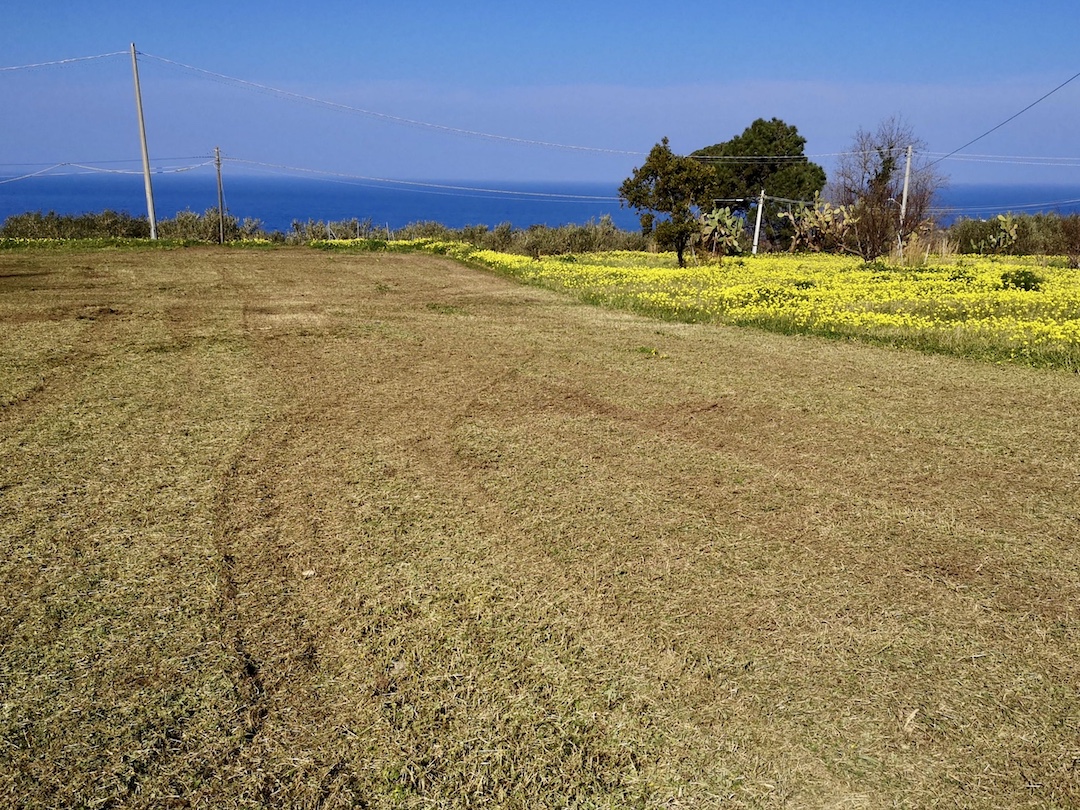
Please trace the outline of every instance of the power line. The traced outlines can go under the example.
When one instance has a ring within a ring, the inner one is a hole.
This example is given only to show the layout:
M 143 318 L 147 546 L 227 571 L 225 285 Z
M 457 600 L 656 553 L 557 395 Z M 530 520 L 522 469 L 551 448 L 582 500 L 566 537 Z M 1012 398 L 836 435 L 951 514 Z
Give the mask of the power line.
M 936 206 L 929 209 L 931 213 L 939 214 L 946 213 L 954 214 L 1011 211 L 1032 210 L 1050 210 L 1068 206 L 1075 206 L 1080 205 L 1080 199 L 1061 200 L 1035 203 L 1009 204 L 991 204 L 979 206 Z
M 127 158 L 125 159 L 93 160 L 32 162 L 20 163 L 0 163 L 0 167 L 60 166 L 74 164 L 91 164 L 98 165 L 111 164 L 138 163 L 140 158 Z M 167 161 L 185 161 L 209 159 L 208 155 L 197 155 L 195 156 L 173 157 L 163 157 L 155 159 L 160 162 Z
M 325 100 L 229 76 L 155 55 L 141 54 L 148 58 L 221 81 L 275 95 L 285 99 L 317 105 L 332 109 L 364 115 L 392 123 L 435 130 L 458 135 L 540 147 L 605 154 L 642 156 L 647 153 L 625 150 L 564 144 L 477 131 L 397 116 Z M 935 157 L 926 168 L 950 159 L 960 161 L 1039 166 L 1080 167 L 1080 158 L 1056 158 L 979 155 L 957 156 L 960 152 L 1018 117 L 1080 77 L 1078 72 L 1021 110 L 962 146 L 947 153 L 923 152 L 928 157 Z M 691 155 L 694 159 L 707 163 L 753 164 L 806 162 L 812 159 L 843 157 L 868 153 L 855 151 L 802 155 L 760 155 L 738 156 L 714 155 Z M 109 53 L 0 68 L 0 72 L 25 70 L 76 63 L 127 55 L 125 50 Z M 51 166 L 43 172 L 31 172 L 19 178 L 5 179 L 5 183 L 38 175 L 60 167 L 81 165 L 65 162 Z M 398 182 L 379 178 L 358 178 L 379 183 Z M 29 166 L 45 164 L 2 164 L 14 166 Z M 98 168 L 90 168 L 94 171 L 106 171 Z
M 161 57 L 140 52 L 140 55 L 174 66 L 208 76 L 215 79 L 274 94 L 290 100 L 311 103 L 329 108 L 358 114 L 397 124 L 434 130 L 462 136 L 474 137 L 531 146 L 564 150 L 607 154 L 640 156 L 645 153 L 633 151 L 565 144 L 496 134 L 454 127 L 387 114 L 317 98 L 229 76 Z
M 307 168 L 222 156 L 223 161 L 269 171 L 313 175 L 325 181 L 359 185 L 400 186 L 401 190 L 449 196 L 482 198 L 496 196 L 519 200 L 540 199 L 558 203 L 616 202 L 621 198 L 613 196 L 573 194 L 480 187 L 385 178 Z M 1080 199 L 1066 199 L 1042 202 L 1010 204 L 1006 203 L 963 206 L 935 206 L 929 210 L 935 214 L 969 215 L 1007 211 L 1024 211 L 1051 210 L 1080 205 Z M 1 185 L 50 174 L 62 176 L 84 175 L 100 173 L 136 176 L 142 172 L 131 170 L 104 169 L 91 163 L 63 162 L 46 166 L 40 170 L 17 177 L 0 180 Z M 177 174 L 213 166 L 214 159 L 203 155 L 192 158 L 174 158 L 170 160 L 203 160 L 198 163 L 174 167 L 153 169 L 155 174 Z M 766 195 L 767 201 L 797 205 L 813 205 L 812 201 L 790 199 Z M 96 164 L 134 162 L 114 160 L 91 162 Z M 80 171 L 59 173 L 55 170 L 66 168 Z M 756 202 L 758 198 L 754 197 L 744 201 Z M 733 202 L 738 200 L 723 200 L 722 202 Z
M 642 156 L 646 154 L 639 151 L 566 144 L 535 139 L 522 138 L 455 127 L 369 110 L 298 93 L 226 75 L 152 54 L 137 52 L 141 56 L 206 76 L 218 81 L 233 84 L 282 97 L 291 100 L 362 115 L 397 124 L 440 131 L 456 135 L 486 139 L 531 146 L 564 150 L 615 155 Z M 128 54 L 122 51 L 94 56 L 68 59 L 35 64 L 0 68 L 0 71 L 12 71 L 64 64 Z
M 803 162 L 808 162 L 811 156 L 805 155 L 752 155 L 738 156 L 716 155 L 698 155 L 690 154 L 692 159 L 705 163 L 759 163 L 788 162 L 792 163 Z
M 765 195 L 765 199 L 771 201 L 784 203 L 803 206 L 810 206 L 814 205 L 814 201 L 797 200 L 773 196 Z
M 615 196 L 579 195 L 572 194 L 487 188 L 385 178 L 283 165 L 231 157 L 223 155 L 222 160 L 227 162 L 279 171 L 315 175 L 334 182 L 353 183 L 360 185 L 371 184 L 405 186 L 411 190 L 447 194 L 454 196 L 499 195 L 515 198 L 541 198 L 559 202 L 612 202 L 621 199 Z M 467 195 L 457 194 L 468 191 Z
M 63 162 L 50 165 L 40 170 L 15 177 L 0 179 L 0 184 L 7 184 L 30 179 L 46 175 L 59 176 L 69 176 L 95 174 L 142 175 L 143 171 L 103 168 L 85 163 Z M 153 169 L 153 174 L 177 174 L 199 169 L 212 164 L 214 160 L 210 159 L 203 163 L 185 166 Z M 56 169 L 70 168 L 82 170 L 77 172 L 55 172 Z M 111 161 L 117 163 L 132 161 Z
M 16 177 L 0 180 L 0 185 L 2 185 L 25 180 L 48 173 L 53 169 L 63 166 L 65 164 L 57 164 L 35 172 Z
M 1040 103 L 1076 79 L 1080 77 L 1080 71 L 1024 108 L 970 141 L 929 164 L 930 167 L 945 159 L 949 158 L 999 129 Z
M 226 75 L 159 56 L 140 52 L 140 55 L 186 70 L 205 75 L 216 80 L 234 84 L 294 100 L 372 117 L 399 124 L 438 130 L 455 134 L 558 149 L 637 156 L 645 156 L 643 152 L 608 148 L 574 145 L 502 135 L 432 123 L 346 105 Z M 723 155 L 691 155 L 694 159 L 705 162 L 740 163 L 807 161 L 812 158 L 838 157 L 869 153 L 856 151 L 846 151 L 820 154 L 731 156 Z M 930 165 L 952 158 L 959 152 L 1002 127 L 1080 77 L 1077 73 L 1021 110 L 981 135 L 949 153 L 923 153 L 929 156 L 940 155 Z M 61 65 L 127 55 L 126 50 L 96 55 L 71 58 L 17 66 L 0 67 L 0 72 L 24 70 Z M 995 156 L 969 156 L 956 158 L 960 160 L 984 159 L 988 162 L 1020 162 L 1031 160 L 1035 166 L 1045 161 L 1040 158 L 1021 158 L 999 159 Z M 1055 161 L 1072 161 L 1072 158 L 1044 159 Z M 904 147 L 896 147 L 895 151 L 902 151 Z
M 996 164 L 1042 166 L 1051 167 L 1071 167 L 1080 168 L 1080 157 L 1054 157 L 1020 156 L 976 155 L 946 155 L 942 153 L 936 153 L 942 155 L 942 160 L 947 159 L 963 162 L 976 162 Z
M 82 57 L 77 57 L 65 59 L 25 65 L 4 67 L 0 67 L 0 72 L 26 70 L 45 67 L 69 64 L 79 62 L 108 58 L 120 55 L 127 55 L 126 51 L 125 51 Z
M 557 202 L 615 202 L 621 198 L 614 196 L 574 194 L 479 187 L 386 178 L 278 164 L 222 155 L 222 160 L 229 163 L 274 171 L 313 175 L 325 180 L 361 185 L 370 184 L 401 186 L 413 190 L 462 196 L 461 191 L 473 196 L 500 195 L 513 198 L 545 199 Z M 131 175 L 140 175 L 142 171 L 102 168 L 99 164 L 135 163 L 139 160 L 127 160 L 73 162 L 68 161 L 49 164 L 39 170 L 16 177 L 0 180 L 0 185 L 50 174 L 54 176 L 66 176 L 97 173 Z M 158 167 L 153 169 L 153 174 L 177 174 L 207 167 L 214 164 L 214 158 L 207 155 L 183 158 L 164 158 L 159 160 L 203 160 L 196 164 L 166 168 Z M 66 168 L 79 169 L 82 171 L 60 173 L 55 170 Z M 5 165 L 45 165 L 41 164 L 0 164 Z
M 91 165 L 73 163 L 64 164 L 66 165 L 86 170 L 89 173 L 134 174 L 139 175 L 143 174 L 143 171 L 99 168 Z M 198 164 L 177 167 L 152 169 L 152 173 L 157 174 L 175 174 L 187 172 L 208 166 L 213 164 L 213 160 L 209 159 L 205 162 Z

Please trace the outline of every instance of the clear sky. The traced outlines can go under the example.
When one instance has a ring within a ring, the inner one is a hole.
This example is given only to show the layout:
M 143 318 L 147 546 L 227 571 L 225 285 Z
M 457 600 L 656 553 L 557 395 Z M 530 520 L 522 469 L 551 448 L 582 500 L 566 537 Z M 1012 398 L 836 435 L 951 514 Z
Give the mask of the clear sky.
M 899 115 L 926 142 L 929 152 L 944 155 L 985 132 L 1080 72 L 1080 4 L 1073 0 L 955 0 L 884 2 L 661 3 L 636 0 L 549 0 L 525 4 L 484 0 L 440 1 L 206 2 L 162 3 L 122 0 L 6 0 L 0 16 L 0 68 L 109 54 L 113 57 L 0 72 L 0 175 L 18 174 L 39 164 L 138 159 L 138 142 L 129 47 L 136 44 L 152 162 L 210 154 L 217 145 L 229 159 L 370 177 L 506 181 L 623 179 L 662 136 L 680 153 L 730 139 L 757 118 L 781 117 L 807 138 L 806 151 L 829 170 L 834 154 L 850 147 L 856 129 L 874 129 L 883 118 Z M 950 158 L 939 165 L 952 182 L 1080 183 L 1080 82 L 1079 78 L 960 154 L 1008 157 L 1010 162 Z M 1031 165 L 1032 158 L 1072 158 L 1071 165 Z

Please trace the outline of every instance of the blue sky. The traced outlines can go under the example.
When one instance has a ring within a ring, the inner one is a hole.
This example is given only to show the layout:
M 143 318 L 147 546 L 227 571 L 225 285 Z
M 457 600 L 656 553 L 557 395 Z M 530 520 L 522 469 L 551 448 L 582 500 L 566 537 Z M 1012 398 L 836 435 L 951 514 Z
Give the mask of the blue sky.
M 835 154 L 849 148 L 857 128 L 872 129 L 885 117 L 901 116 L 936 154 L 946 154 L 993 127 L 1080 71 L 1080 8 L 1074 0 L 951 2 L 806 2 L 670 4 L 629 0 L 554 0 L 526 5 L 498 2 L 348 2 L 175 3 L 8 0 L 0 16 L 0 68 L 112 53 L 114 57 L 0 73 L 0 175 L 14 175 L 39 164 L 128 160 L 139 155 L 128 47 L 137 45 L 151 157 L 156 165 L 221 149 L 236 170 L 268 164 L 366 177 L 504 181 L 623 179 L 662 136 L 680 153 L 730 139 L 757 118 L 781 117 L 807 138 L 806 151 L 829 170 Z M 1000 155 L 1004 160 L 948 159 L 939 166 L 953 182 L 1080 183 L 1080 83 L 1080 78 L 965 151 L 962 156 Z M 289 96 L 214 77 L 210 72 L 285 91 Z M 1032 165 L 1033 158 L 1074 158 L 1069 166 Z M 587 147 L 567 150 L 531 142 Z

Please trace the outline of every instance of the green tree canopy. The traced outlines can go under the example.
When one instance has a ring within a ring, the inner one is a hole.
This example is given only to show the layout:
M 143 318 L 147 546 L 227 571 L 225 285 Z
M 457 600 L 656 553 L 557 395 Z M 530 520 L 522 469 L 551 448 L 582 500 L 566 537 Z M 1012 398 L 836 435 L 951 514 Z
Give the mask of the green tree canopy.
M 639 214 L 643 232 L 647 234 L 655 232 L 658 245 L 676 250 L 679 265 L 684 266 L 684 252 L 699 228 L 696 219 L 699 207 L 711 207 L 710 189 L 712 181 L 712 171 L 696 159 L 674 154 L 669 147 L 669 140 L 665 137 L 653 147 L 643 165 L 620 185 L 619 195 L 624 205 L 636 210 Z
M 746 212 L 763 189 L 768 196 L 800 201 L 810 201 L 825 188 L 826 174 L 822 167 L 808 160 L 804 154 L 806 139 L 799 135 L 797 128 L 777 118 L 767 120 L 759 118 L 737 136 L 728 141 L 697 150 L 690 155 L 710 167 L 713 178 L 711 194 L 714 199 L 721 199 L 734 210 Z M 764 219 L 767 237 L 776 239 L 786 227 L 779 217 L 780 210 L 787 210 L 787 203 L 769 202 L 766 207 Z M 740 198 L 747 201 L 738 203 L 726 201 Z

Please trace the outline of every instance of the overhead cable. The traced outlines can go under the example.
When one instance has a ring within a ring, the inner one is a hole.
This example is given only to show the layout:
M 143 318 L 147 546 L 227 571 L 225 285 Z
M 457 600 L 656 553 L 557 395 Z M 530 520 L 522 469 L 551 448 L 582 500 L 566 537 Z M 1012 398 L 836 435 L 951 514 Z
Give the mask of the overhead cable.
M 489 133 L 427 122 L 388 114 L 325 100 L 229 76 L 154 55 L 140 52 L 140 55 L 171 65 L 199 73 L 224 81 L 278 95 L 292 100 L 315 104 L 329 108 L 355 113 L 392 123 L 434 130 L 462 136 L 473 137 L 531 146 L 584 152 L 640 156 L 642 152 L 565 144 Z
M 140 163 L 140 158 L 128 158 L 124 159 L 93 160 L 73 161 L 65 161 L 10 163 L 0 163 L 0 167 L 59 166 L 74 164 L 90 164 L 97 165 L 131 163 Z M 210 160 L 210 155 L 196 155 L 194 156 L 168 157 L 155 158 L 159 162 L 202 160 Z
M 1075 167 L 1080 168 L 1080 157 L 1022 157 L 986 155 L 947 155 L 941 159 L 946 159 L 963 162 L 976 162 L 996 164 L 1060 167 Z
M 804 155 L 735 155 L 731 156 L 725 155 L 698 155 L 692 154 L 688 156 L 700 162 L 711 163 L 760 163 L 783 162 L 807 162 L 810 156 Z
M 108 58 L 120 55 L 125 55 L 129 52 L 121 51 L 91 56 L 71 58 L 40 63 L 16 66 L 0 67 L 0 72 L 24 70 L 53 66 L 62 65 L 85 61 Z
M 56 168 L 61 167 L 66 164 L 56 164 L 41 170 L 16 177 L 0 179 L 0 185 L 26 180 L 37 176 L 46 174 Z
M 1078 78 L 1080 78 L 1080 71 L 1024 108 L 970 141 L 948 153 L 943 157 L 931 162 L 928 166 L 932 166 L 939 162 L 956 154 L 1001 128 L 1034 107 Z
M 66 172 L 59 176 L 78 174 L 101 174 L 140 175 L 144 173 L 140 170 L 111 169 L 82 163 L 64 162 L 50 165 L 40 170 L 15 177 L 0 179 L 0 184 L 8 184 L 50 174 L 54 174 L 55 170 L 69 167 L 82 170 L 78 172 Z M 165 168 L 159 167 L 152 170 L 152 174 L 178 174 L 206 167 L 213 164 L 213 159 L 208 159 L 204 162 L 192 165 Z M 128 161 L 113 161 L 117 162 L 130 162 Z
M 939 214 L 943 213 L 960 214 L 967 212 L 973 213 L 1030 210 L 1038 210 L 1042 211 L 1056 209 L 1068 206 L 1075 206 L 1080 205 L 1080 199 L 1063 200 L 1033 203 L 1027 203 L 1011 205 L 1005 204 L 992 204 L 977 206 L 936 206 L 929 208 L 930 212 Z
M 347 183 L 353 181 L 403 186 L 433 193 L 460 192 L 469 192 L 475 194 L 498 195 L 523 198 L 542 198 L 568 202 L 606 202 L 615 201 L 620 198 L 612 196 L 579 195 L 559 193 L 497 189 L 376 177 L 290 166 L 229 157 L 222 155 L 222 161 L 274 170 L 317 175 L 330 180 Z

